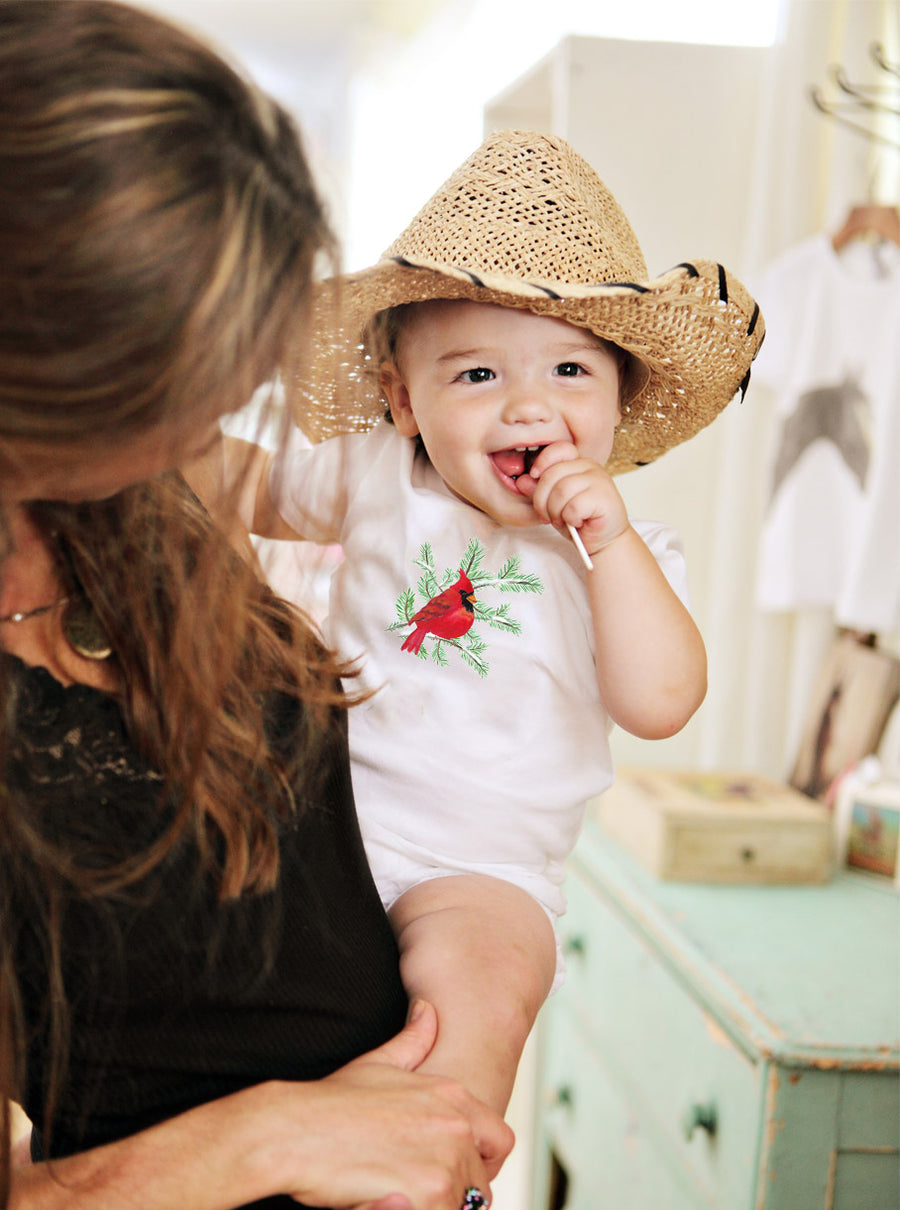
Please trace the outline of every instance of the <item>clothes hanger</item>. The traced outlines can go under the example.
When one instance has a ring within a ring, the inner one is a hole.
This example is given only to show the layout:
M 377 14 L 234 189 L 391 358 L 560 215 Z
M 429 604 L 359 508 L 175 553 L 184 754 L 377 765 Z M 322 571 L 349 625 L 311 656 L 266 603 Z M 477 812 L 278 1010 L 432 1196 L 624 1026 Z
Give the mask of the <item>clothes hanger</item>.
M 900 151 L 900 135 L 892 136 L 884 118 L 900 116 L 900 86 L 892 82 L 869 85 L 853 84 L 840 64 L 829 68 L 829 75 L 847 101 L 827 101 L 819 88 L 810 88 L 811 99 L 818 110 L 836 122 L 866 137 L 869 142 Z M 896 206 L 875 203 L 872 199 L 874 190 L 870 182 L 869 199 L 865 204 L 852 206 L 840 229 L 832 235 L 832 246 L 837 253 L 854 240 L 861 239 L 878 244 L 888 242 L 900 247 L 900 213 Z M 900 66 L 888 60 L 880 43 L 874 43 L 869 48 L 872 61 L 888 75 L 900 79 Z
M 863 204 L 852 206 L 840 229 L 832 235 L 831 240 L 834 250 L 838 252 L 853 240 L 860 239 L 890 242 L 900 247 L 900 211 L 894 206 L 879 204 Z
M 875 64 L 886 73 L 894 76 L 900 78 L 900 64 L 892 63 L 886 59 L 883 47 L 880 43 L 876 42 L 871 45 L 870 50 L 870 54 Z
M 810 99 L 818 110 L 838 123 L 863 135 L 871 141 L 900 150 L 900 134 L 887 133 L 883 122 L 879 123 L 879 118 L 900 116 L 900 85 L 892 81 L 870 85 L 859 85 L 851 82 L 842 66 L 831 65 L 827 73 L 846 100 L 829 100 L 816 85 L 809 90 Z M 887 60 L 881 43 L 873 43 L 868 50 L 875 65 L 887 75 L 900 79 L 900 65 Z
M 865 136 L 870 141 L 900 150 L 900 141 L 882 133 L 864 122 L 853 120 L 847 113 L 859 113 L 859 103 L 848 104 L 826 100 L 818 88 L 814 85 L 810 90 L 810 97 L 818 110 L 839 124 Z M 866 108 L 874 112 L 900 115 L 897 109 L 869 101 Z

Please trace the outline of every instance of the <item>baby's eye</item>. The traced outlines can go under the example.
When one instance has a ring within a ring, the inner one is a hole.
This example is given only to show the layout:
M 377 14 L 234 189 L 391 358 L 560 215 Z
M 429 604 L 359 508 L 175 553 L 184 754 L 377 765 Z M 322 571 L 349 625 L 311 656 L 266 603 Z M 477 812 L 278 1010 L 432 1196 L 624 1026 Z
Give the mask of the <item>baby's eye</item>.
M 554 372 L 559 376 L 575 377 L 585 372 L 583 368 L 580 364 L 572 362 L 563 362 L 556 366 Z
M 463 371 L 459 376 L 459 380 L 470 383 L 481 383 L 489 381 L 494 378 L 494 372 L 486 367 L 478 367 Z

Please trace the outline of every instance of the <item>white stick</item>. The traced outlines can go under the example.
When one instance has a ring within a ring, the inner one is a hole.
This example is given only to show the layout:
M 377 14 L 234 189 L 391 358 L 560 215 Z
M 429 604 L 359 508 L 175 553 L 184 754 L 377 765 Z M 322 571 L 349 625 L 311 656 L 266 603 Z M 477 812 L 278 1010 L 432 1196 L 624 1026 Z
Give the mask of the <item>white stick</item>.
M 567 528 L 574 544 L 587 570 L 593 570 L 594 566 L 591 558 L 587 551 L 579 534 L 575 527 L 567 522 Z

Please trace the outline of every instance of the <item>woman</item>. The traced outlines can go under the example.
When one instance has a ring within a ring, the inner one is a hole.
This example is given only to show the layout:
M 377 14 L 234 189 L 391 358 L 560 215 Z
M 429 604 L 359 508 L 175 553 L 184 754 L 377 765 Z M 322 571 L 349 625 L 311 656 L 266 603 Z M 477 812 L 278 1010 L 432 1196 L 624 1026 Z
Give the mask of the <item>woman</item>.
M 512 1142 L 504 1124 L 451 1083 L 414 1074 L 435 1038 L 434 1010 L 419 1004 L 408 1026 L 394 943 L 364 861 L 350 794 L 338 667 L 298 614 L 267 592 L 169 468 L 205 446 L 220 415 L 240 407 L 262 383 L 293 379 L 314 260 L 331 242 L 294 130 L 284 114 L 196 41 L 146 14 L 100 0 L 0 0 L 0 642 L 5 710 L 0 735 L 0 1091 L 24 1104 L 33 1123 L 30 1164 L 11 1154 L 8 1117 L 0 1170 L 3 1206 L 202 1210 L 247 1205 L 379 1206 L 379 1210 L 474 1207 Z

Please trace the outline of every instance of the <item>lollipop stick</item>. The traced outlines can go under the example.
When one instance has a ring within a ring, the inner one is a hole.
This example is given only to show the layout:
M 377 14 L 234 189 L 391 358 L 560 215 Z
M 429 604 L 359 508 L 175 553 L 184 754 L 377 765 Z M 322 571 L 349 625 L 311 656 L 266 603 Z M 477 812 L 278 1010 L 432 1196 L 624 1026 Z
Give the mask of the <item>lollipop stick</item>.
M 587 551 L 579 534 L 575 527 L 567 523 L 567 528 L 574 544 L 587 570 L 593 570 L 594 566 L 591 558 Z

